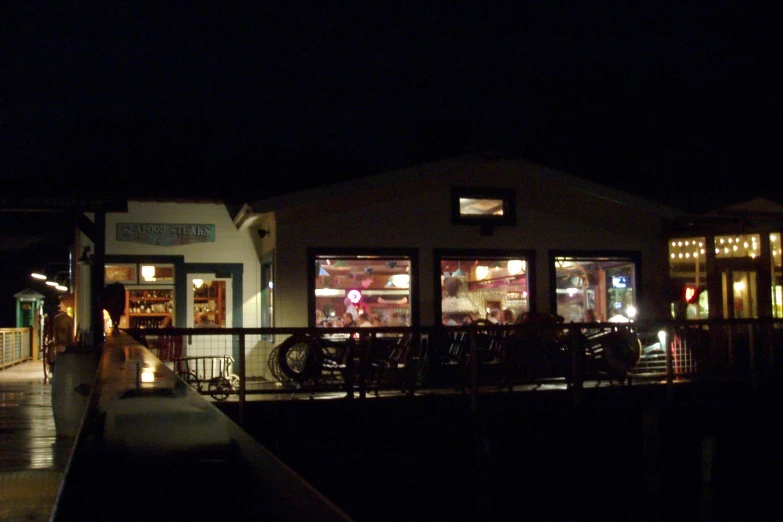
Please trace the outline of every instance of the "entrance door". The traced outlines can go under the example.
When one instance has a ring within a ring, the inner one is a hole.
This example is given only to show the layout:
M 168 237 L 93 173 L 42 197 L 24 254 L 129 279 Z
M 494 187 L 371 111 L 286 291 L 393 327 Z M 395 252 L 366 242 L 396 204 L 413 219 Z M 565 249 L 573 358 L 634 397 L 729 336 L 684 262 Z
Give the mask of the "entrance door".
M 745 263 L 732 260 L 720 264 L 723 317 L 729 319 L 746 319 L 758 317 L 757 286 L 757 273 Z
M 213 274 L 188 274 L 187 299 L 189 304 L 187 312 L 187 327 L 195 327 L 201 318 L 205 321 L 204 326 L 232 327 L 233 323 L 232 310 L 233 308 L 231 278 L 218 278 Z

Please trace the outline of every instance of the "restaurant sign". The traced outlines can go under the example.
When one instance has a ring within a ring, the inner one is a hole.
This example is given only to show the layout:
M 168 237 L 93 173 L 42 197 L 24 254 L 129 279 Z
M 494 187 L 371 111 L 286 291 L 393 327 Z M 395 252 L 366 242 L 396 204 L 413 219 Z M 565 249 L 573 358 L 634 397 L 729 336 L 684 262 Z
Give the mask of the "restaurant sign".
M 198 243 L 215 242 L 215 224 L 182 224 L 160 223 L 118 223 L 116 231 L 117 241 L 132 242 L 163 246 L 181 245 Z

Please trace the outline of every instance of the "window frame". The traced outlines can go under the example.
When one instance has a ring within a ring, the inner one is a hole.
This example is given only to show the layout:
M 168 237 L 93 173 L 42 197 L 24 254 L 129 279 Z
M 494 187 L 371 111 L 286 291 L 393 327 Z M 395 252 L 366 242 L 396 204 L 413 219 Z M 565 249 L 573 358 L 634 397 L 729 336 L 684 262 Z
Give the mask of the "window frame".
M 307 251 L 307 287 L 308 327 L 315 327 L 316 293 L 316 275 L 313 268 L 318 257 L 327 257 L 342 258 L 374 256 L 385 258 L 406 258 L 410 264 L 410 284 L 409 288 L 410 326 L 415 327 L 420 326 L 419 297 L 419 254 L 417 249 L 379 248 L 370 248 L 362 247 L 358 248 L 342 247 L 337 248 L 319 247 L 309 247 Z
M 502 226 L 514 226 L 516 222 L 516 199 L 515 188 L 469 187 L 451 187 L 451 203 L 452 223 L 456 225 L 469 225 L 485 227 Z M 491 215 L 465 215 L 461 213 L 460 202 L 462 198 L 479 199 L 497 199 L 503 201 L 503 215 L 499 216 Z

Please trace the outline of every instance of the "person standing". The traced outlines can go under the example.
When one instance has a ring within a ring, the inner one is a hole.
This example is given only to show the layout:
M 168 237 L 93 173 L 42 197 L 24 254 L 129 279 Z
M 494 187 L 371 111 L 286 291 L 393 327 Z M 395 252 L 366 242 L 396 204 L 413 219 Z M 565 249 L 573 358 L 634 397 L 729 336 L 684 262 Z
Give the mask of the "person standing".
M 73 344 L 74 334 L 74 323 L 73 319 L 67 312 L 62 309 L 62 303 L 59 303 L 58 310 L 53 320 L 53 346 L 48 355 L 49 366 L 53 368 L 58 354 L 64 352 L 66 347 Z

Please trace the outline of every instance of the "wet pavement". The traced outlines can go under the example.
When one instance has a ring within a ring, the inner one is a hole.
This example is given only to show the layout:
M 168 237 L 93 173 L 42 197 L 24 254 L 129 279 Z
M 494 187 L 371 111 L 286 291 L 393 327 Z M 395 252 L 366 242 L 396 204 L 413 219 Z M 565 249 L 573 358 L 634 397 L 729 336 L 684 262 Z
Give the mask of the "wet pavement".
M 30 361 L 0 370 L 0 521 L 28 521 L 49 520 L 70 454 L 74 439 L 57 437 L 52 408 L 52 384 L 45 381 L 41 361 Z

